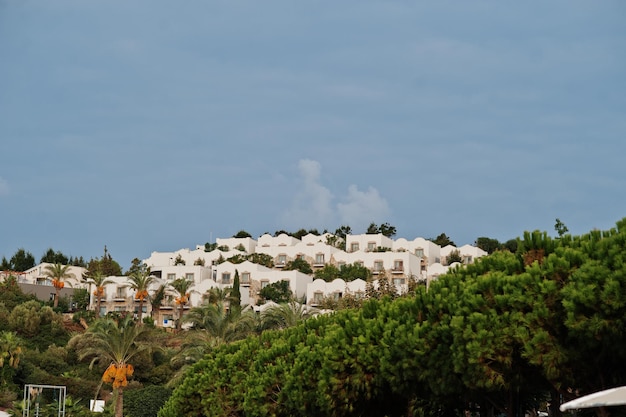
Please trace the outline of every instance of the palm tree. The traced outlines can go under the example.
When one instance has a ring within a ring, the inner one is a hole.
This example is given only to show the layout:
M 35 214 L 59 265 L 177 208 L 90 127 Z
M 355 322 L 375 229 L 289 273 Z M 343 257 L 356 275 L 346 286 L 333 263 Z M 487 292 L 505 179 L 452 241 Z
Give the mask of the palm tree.
M 231 288 L 226 288 L 212 287 L 207 292 L 208 303 L 211 304 L 222 303 L 220 302 L 230 301 L 231 295 Z
M 194 283 L 193 281 L 185 278 L 178 278 L 170 283 L 170 286 L 177 292 L 178 296 L 175 300 L 176 303 L 179 307 L 179 313 L 178 320 L 176 325 L 177 331 L 181 331 L 183 314 L 185 305 L 189 302 L 190 292 L 191 287 L 193 287 Z
M 161 284 L 157 289 L 152 292 L 152 294 L 149 294 L 148 299 L 152 307 L 151 312 L 151 316 L 154 320 L 154 312 L 159 310 L 166 296 L 167 284 Z
M 195 363 L 211 350 L 224 344 L 243 339 L 255 331 L 256 315 L 251 309 L 244 310 L 240 308 L 226 309 L 222 301 L 212 304 L 205 304 L 201 306 L 192 308 L 186 316 L 184 321 L 192 324 L 192 328 L 184 335 L 180 351 L 172 358 L 171 363 L 174 367 L 180 367 L 167 386 L 176 387 L 189 365 Z
M 112 282 L 102 273 L 100 269 L 96 269 L 93 273 L 89 273 L 87 278 L 87 282 L 95 285 L 95 290 L 93 294 L 96 298 L 96 303 L 95 318 L 98 319 L 100 315 L 102 297 L 104 297 L 105 293 L 105 286 Z
M 207 304 L 197 307 L 191 308 L 184 321 L 192 324 L 192 328 L 206 332 L 212 340 L 212 345 L 219 345 L 232 342 L 246 337 L 253 331 L 253 315 L 252 310 L 245 310 L 238 308 L 226 309 L 222 301 L 214 304 Z
M 52 280 L 52 283 L 55 288 L 55 294 L 53 307 L 57 309 L 58 305 L 60 290 L 65 286 L 65 280 L 71 278 L 75 278 L 74 274 L 69 272 L 71 266 L 67 265 L 63 265 L 59 263 L 46 265 L 44 269 L 44 276 Z
M 146 268 L 140 268 L 134 272 L 129 276 L 130 284 L 130 288 L 135 289 L 135 300 L 139 300 L 138 322 L 140 326 L 142 324 L 143 306 L 145 299 L 147 299 L 149 295 L 148 292 L 149 286 L 158 278 L 150 274 L 150 271 Z
M 18 367 L 20 359 L 23 353 L 24 342 L 13 332 L 4 331 L 0 333 L 0 380 L 2 384 L 6 384 L 12 381 L 14 375 Z
M 311 317 L 316 312 L 305 305 L 293 300 L 287 303 L 271 306 L 262 312 L 261 317 L 264 329 L 283 329 L 295 326 L 301 322 Z
M 96 362 L 109 365 L 102 376 L 102 382 L 111 383 L 116 395 L 115 410 L 115 417 L 123 417 L 123 391 L 128 382 L 128 377 L 133 375 L 134 369 L 131 360 L 138 354 L 153 347 L 144 338 L 149 334 L 146 326 L 137 326 L 130 316 L 118 321 L 110 319 L 105 319 L 95 322 L 84 335 L 78 335 L 74 338 L 84 338 L 79 341 L 71 341 L 76 344 L 79 360 L 92 358 L 90 368 Z

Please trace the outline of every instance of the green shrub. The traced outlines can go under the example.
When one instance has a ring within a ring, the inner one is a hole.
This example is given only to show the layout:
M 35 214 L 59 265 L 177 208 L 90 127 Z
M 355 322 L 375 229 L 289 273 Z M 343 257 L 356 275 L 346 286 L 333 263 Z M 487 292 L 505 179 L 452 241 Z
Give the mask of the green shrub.
M 134 390 L 129 390 L 124 393 L 124 415 L 128 417 L 156 417 L 159 410 L 169 398 L 171 394 L 171 390 L 161 386 L 146 386 L 145 388 Z

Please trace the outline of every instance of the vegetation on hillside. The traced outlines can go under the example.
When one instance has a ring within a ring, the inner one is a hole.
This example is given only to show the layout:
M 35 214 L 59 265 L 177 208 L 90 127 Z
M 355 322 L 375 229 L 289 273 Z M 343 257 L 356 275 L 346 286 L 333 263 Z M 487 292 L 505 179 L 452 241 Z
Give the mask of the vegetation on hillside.
M 19 407 L 24 383 L 66 385 L 69 397 L 66 415 L 111 417 L 123 397 L 125 417 L 154 417 L 160 406 L 159 417 L 301 415 L 334 416 L 382 415 L 393 416 L 460 416 L 468 414 L 515 416 L 551 406 L 551 415 L 559 416 L 558 403 L 600 389 L 626 384 L 626 218 L 613 229 L 572 236 L 561 222 L 554 225 L 559 237 L 551 238 L 544 232 L 525 232 L 521 238 L 503 245 L 494 239 L 479 238 L 491 254 L 466 267 L 454 269 L 428 286 L 412 280 L 409 295 L 397 298 L 393 285 L 367 286 L 366 300 L 348 295 L 339 300 L 324 300 L 323 306 L 337 310 L 333 314 L 318 315 L 289 298 L 283 287 L 266 289 L 266 301 L 288 301 L 260 312 L 238 307 L 236 288 L 208 293 L 206 305 L 190 308 L 183 321 L 190 329 L 171 333 L 155 328 L 149 319 L 137 324 L 130 315 L 112 312 L 101 318 L 80 314 L 89 326 L 87 330 L 53 309 L 53 302 L 44 303 L 22 293 L 14 276 L 0 283 L 0 407 Z M 360 264 L 337 268 L 320 268 L 315 277 L 328 280 L 361 276 Z M 118 268 L 106 250 L 103 258 L 95 261 L 92 278 L 96 291 L 99 267 Z M 179 315 L 193 289 L 181 280 L 177 298 Z M 105 413 L 92 414 L 86 407 L 95 396 L 108 402 Z M 23 267 L 33 260 L 22 248 L 7 264 Z M 148 294 L 147 301 L 158 307 L 162 293 Z M 618 409 L 601 409 L 599 415 L 617 415 Z M 50 250 L 46 254 L 51 261 L 63 255 Z M 113 346 L 130 348 L 113 355 Z M 109 359 L 90 362 L 108 353 Z

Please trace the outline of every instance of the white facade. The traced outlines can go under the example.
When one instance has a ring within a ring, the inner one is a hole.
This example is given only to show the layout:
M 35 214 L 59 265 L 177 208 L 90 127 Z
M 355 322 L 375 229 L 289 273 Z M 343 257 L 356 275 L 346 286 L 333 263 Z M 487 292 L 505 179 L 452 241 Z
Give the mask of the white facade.
M 341 279 L 336 279 L 331 282 L 327 282 L 321 279 L 315 279 L 307 288 L 307 302 L 309 305 L 316 306 L 320 304 L 324 298 L 328 297 L 338 299 L 342 298 L 346 295 L 349 294 L 358 299 L 365 297 L 366 281 L 359 279 L 353 281 L 347 282 Z
M 52 281 L 46 277 L 46 268 L 54 264 L 50 263 L 41 263 L 19 274 L 17 282 L 31 284 L 53 286 Z M 69 267 L 67 272 L 73 276 L 64 281 L 72 288 L 84 288 L 84 283 L 83 278 L 87 272 L 86 268 L 74 266 L 69 266 Z
M 198 245 L 195 250 L 183 249 L 172 252 L 152 252 L 151 256 L 143 261 L 159 280 L 152 285 L 150 293 L 160 285 L 183 277 L 194 281 L 188 308 L 202 304 L 208 291 L 214 288 L 224 289 L 232 286 L 235 274 L 239 274 L 242 305 L 256 306 L 259 302 L 259 293 L 264 286 L 281 281 L 287 281 L 292 292 L 298 298 L 306 298 L 307 304 L 313 305 L 322 297 L 341 297 L 348 293 L 358 297 L 365 295 L 366 277 L 349 282 L 337 279 L 329 283 L 295 270 L 283 270 L 288 263 L 297 259 L 304 259 L 315 271 L 329 264 L 340 268 L 342 265 L 359 264 L 369 269 L 375 282 L 379 278 L 389 279 L 401 293 L 405 292 L 411 279 L 431 281 L 455 265 L 445 266 L 445 258 L 453 251 L 458 250 L 465 265 L 487 254 L 478 248 L 468 245 L 457 248 L 450 246 L 443 248 L 428 240 L 421 238 L 410 240 L 402 238 L 394 240 L 381 234 L 346 235 L 346 251 L 327 244 L 330 234 L 319 235 L 307 234 L 300 239 L 284 234 L 277 236 L 266 234 L 256 240 L 249 238 L 216 239 L 216 249 L 206 253 L 204 245 Z M 135 311 L 137 303 L 125 277 L 112 277 L 113 283 L 106 287 L 106 301 L 107 311 Z M 171 290 L 158 314 L 160 325 L 172 326 L 177 315 L 174 303 L 174 294 Z M 267 255 L 273 259 L 274 267 L 270 268 L 248 261 L 236 263 L 227 260 L 233 257 L 244 257 L 254 253 Z M 146 302 L 147 313 L 151 307 Z

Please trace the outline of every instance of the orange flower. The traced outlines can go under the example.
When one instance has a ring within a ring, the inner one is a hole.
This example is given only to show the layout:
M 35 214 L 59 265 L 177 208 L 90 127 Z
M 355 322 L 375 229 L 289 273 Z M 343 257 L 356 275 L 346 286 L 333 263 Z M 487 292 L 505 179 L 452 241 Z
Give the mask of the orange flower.
M 147 290 L 140 290 L 142 291 L 138 291 L 135 295 L 135 299 L 140 300 L 145 300 L 143 299 L 147 298 L 148 294 Z
M 108 383 L 112 382 L 115 378 L 117 373 L 117 368 L 115 364 L 111 364 L 104 373 L 102 377 L 102 381 Z

